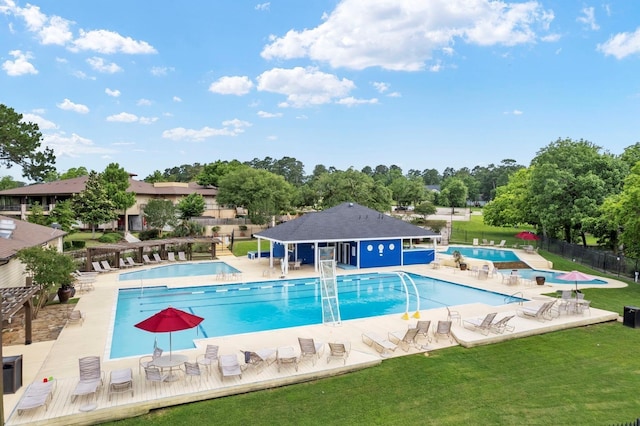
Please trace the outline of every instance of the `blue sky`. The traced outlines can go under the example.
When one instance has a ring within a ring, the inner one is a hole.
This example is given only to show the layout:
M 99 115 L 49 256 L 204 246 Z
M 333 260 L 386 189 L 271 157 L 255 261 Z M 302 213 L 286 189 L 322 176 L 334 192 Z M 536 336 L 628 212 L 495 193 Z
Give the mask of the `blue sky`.
M 373 0 L 199 1 L 174 2 L 79 0 L 33 1 L 0 0 L 0 102 L 25 115 L 25 119 L 40 124 L 44 144 L 55 150 L 58 172 L 81 166 L 101 172 L 112 161 L 143 178 L 155 171 L 181 165 L 237 159 L 296 157 L 310 174 L 317 163 L 342 169 L 395 164 L 404 171 L 485 166 L 509 158 L 527 166 L 537 151 L 558 138 L 586 139 L 617 155 L 637 141 L 640 103 L 640 2 L 624 0 L 594 3 L 570 0 L 501 2 L 482 0 Z M 0 172 L 20 179 L 21 171 L 15 167 Z

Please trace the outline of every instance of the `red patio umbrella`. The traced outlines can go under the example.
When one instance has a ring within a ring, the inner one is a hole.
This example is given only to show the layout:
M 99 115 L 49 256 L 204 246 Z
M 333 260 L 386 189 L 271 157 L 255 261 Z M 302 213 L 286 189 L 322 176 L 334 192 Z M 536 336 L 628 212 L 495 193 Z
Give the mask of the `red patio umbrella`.
M 576 286 L 576 290 L 578 290 L 577 286 L 579 282 L 585 282 L 594 280 L 596 278 L 587 274 L 575 270 L 573 271 L 559 275 L 555 278 L 566 281 L 574 281 Z
M 523 240 L 527 240 L 531 241 L 540 239 L 536 234 L 530 231 L 521 231 L 515 235 L 515 237 Z
M 134 326 L 143 330 L 155 333 L 162 332 L 169 332 L 170 340 L 170 347 L 169 354 L 171 358 L 172 345 L 171 338 L 171 332 L 189 329 L 197 326 L 205 319 L 203 318 L 175 308 L 169 307 L 134 325 Z

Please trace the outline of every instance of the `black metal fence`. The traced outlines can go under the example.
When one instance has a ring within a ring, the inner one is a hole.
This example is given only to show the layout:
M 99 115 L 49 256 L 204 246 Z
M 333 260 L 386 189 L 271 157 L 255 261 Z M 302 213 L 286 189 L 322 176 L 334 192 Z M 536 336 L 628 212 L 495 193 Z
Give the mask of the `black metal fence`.
M 591 268 L 609 274 L 636 280 L 636 274 L 640 269 L 640 260 L 635 258 L 631 258 L 608 251 L 565 242 L 561 240 L 551 239 L 543 239 L 537 242 L 540 248 Z

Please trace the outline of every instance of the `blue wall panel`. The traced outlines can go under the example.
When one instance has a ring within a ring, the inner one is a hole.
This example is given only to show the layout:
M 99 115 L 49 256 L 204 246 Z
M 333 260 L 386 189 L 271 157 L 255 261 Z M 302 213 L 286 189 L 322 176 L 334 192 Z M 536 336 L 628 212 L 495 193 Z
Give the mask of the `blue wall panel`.
M 402 243 L 400 239 L 395 240 L 372 240 L 360 243 L 361 245 L 360 253 L 361 253 L 360 267 L 365 268 L 391 266 L 397 266 L 401 265 L 401 259 Z
M 435 250 L 431 249 L 412 249 L 404 251 L 404 265 L 427 264 L 432 263 L 435 259 Z

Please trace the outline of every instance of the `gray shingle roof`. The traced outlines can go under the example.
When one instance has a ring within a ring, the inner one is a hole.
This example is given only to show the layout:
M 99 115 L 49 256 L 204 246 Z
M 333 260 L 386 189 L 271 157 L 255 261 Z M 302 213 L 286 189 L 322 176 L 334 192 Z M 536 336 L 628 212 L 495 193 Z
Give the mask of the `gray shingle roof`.
M 431 230 L 427 230 L 355 203 L 347 202 L 323 211 L 306 214 L 296 219 L 255 234 L 255 235 L 266 239 L 283 242 L 339 241 L 396 238 L 431 238 L 441 236 Z
M 0 238 L 0 260 L 5 260 L 12 257 L 21 249 L 44 244 L 67 234 L 60 230 L 23 221 L 4 216 L 0 216 L 0 220 L 10 220 L 15 222 L 16 226 L 9 239 Z
M 62 195 L 70 196 L 79 193 L 85 189 L 87 176 L 31 185 L 0 191 L 0 195 L 11 196 Z M 192 182 L 188 184 L 180 183 L 161 183 L 155 185 L 129 178 L 129 191 L 139 194 L 152 195 L 188 195 L 195 192 L 199 194 L 213 196 L 217 195 L 217 188 L 211 187 L 205 187 Z

